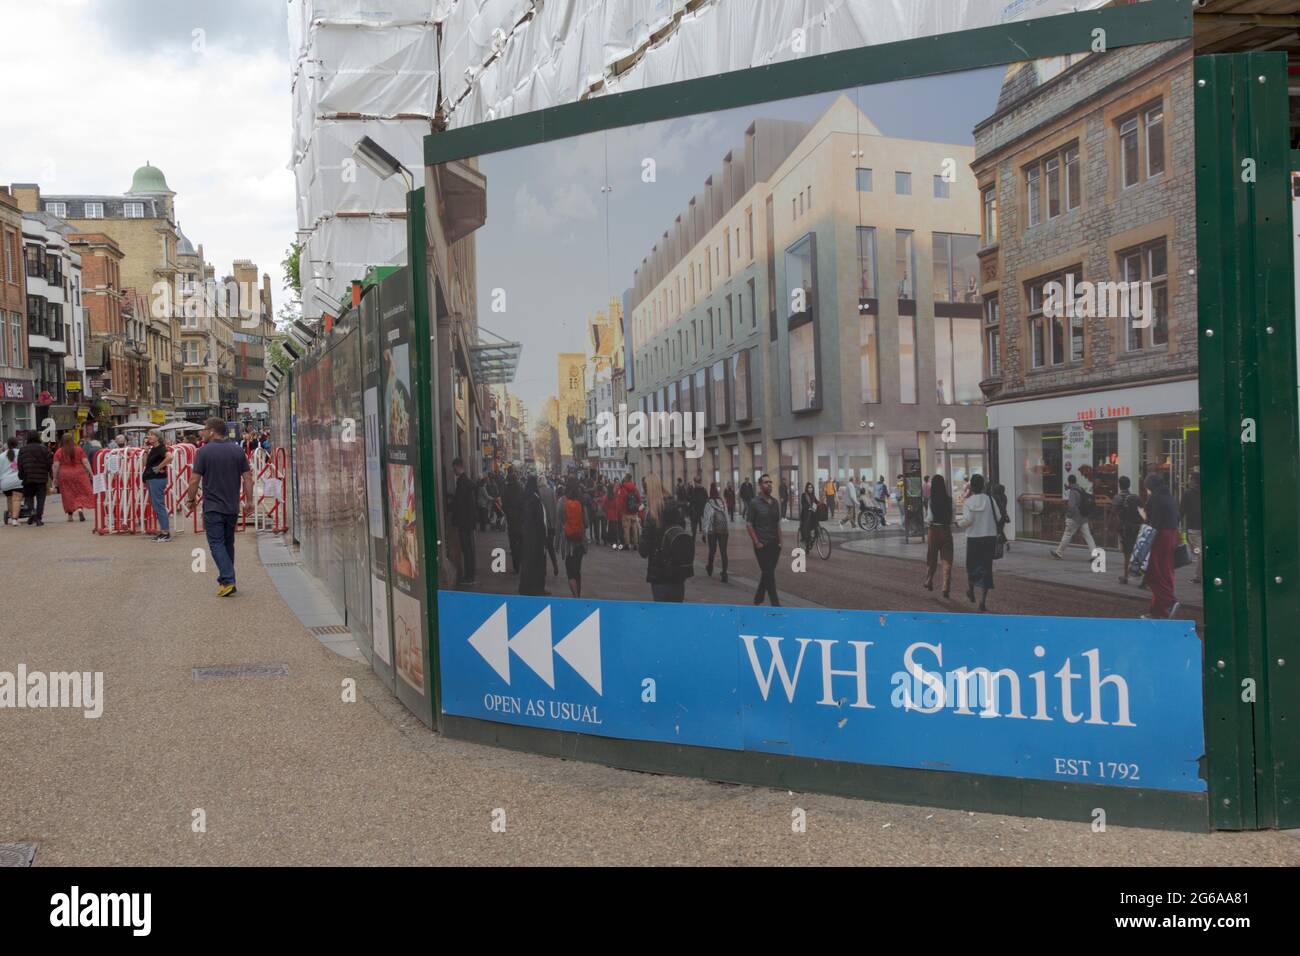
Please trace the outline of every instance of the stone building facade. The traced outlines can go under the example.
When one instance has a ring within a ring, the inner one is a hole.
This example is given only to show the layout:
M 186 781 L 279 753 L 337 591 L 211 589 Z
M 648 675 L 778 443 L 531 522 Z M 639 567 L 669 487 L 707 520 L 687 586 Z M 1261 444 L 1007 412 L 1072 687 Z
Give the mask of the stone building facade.
M 982 234 L 979 256 L 984 315 L 985 390 L 995 477 L 1009 489 L 1014 533 L 1050 539 L 1059 536 L 1063 525 L 1062 491 L 1070 473 L 1105 504 L 1123 475 L 1136 482 L 1154 470 L 1166 475 L 1176 493 L 1190 481 L 1199 463 L 1194 157 L 1191 45 L 1177 41 L 1010 66 L 995 113 L 977 125 L 974 170 L 981 196 Z M 1054 315 L 1048 282 L 1070 283 L 1099 293 L 1093 301 Z M 1150 295 L 1151 314 L 1143 319 L 1132 299 L 1128 307 L 1102 284 L 1134 282 Z

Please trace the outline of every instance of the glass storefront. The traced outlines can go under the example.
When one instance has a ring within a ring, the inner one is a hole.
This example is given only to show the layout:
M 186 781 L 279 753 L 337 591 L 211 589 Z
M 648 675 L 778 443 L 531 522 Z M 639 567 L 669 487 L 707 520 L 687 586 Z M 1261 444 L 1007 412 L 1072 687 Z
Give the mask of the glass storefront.
M 1118 491 L 1120 477 L 1128 477 L 1135 491 L 1149 473 L 1164 475 L 1175 498 L 1180 497 L 1194 471 L 1199 471 L 1199 425 L 1196 411 L 1174 414 L 1015 428 L 1017 537 L 1056 541 L 1064 534 L 1066 505 L 1064 493 L 1069 475 L 1074 474 L 1080 486 L 1092 493 L 1099 509 L 1106 512 Z M 1103 514 L 1090 520 L 1090 530 L 1099 545 L 1110 549 L 1119 547 L 1118 529 Z

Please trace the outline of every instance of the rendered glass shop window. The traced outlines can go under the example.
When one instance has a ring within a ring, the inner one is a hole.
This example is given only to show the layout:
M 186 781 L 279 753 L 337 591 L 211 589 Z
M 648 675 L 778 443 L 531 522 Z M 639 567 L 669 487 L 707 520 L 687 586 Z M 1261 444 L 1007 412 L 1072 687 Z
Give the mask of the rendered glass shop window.
M 785 255 L 786 298 L 788 311 L 790 394 L 792 410 L 805 410 L 820 407 L 820 402 L 816 372 L 816 329 L 818 317 L 818 292 L 816 282 L 816 243 L 814 234 L 809 233 L 787 248 Z

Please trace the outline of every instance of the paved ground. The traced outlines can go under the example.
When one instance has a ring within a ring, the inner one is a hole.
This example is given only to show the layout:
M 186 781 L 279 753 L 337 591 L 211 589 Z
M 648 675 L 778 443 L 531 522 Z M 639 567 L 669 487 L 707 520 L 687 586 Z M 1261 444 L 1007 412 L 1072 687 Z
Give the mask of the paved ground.
M 37 841 L 36 865 L 79 864 L 666 864 L 1300 864 L 1300 839 L 1278 832 L 1203 835 L 1124 829 L 1093 833 L 1087 820 L 1071 823 L 899 806 L 619 771 L 445 740 L 417 724 L 364 667 L 332 651 L 310 634 L 278 594 L 248 532 L 238 540 L 239 595 L 216 599 L 214 574 L 191 571 L 192 533 L 160 546 L 138 538 L 95 538 L 83 524 L 64 525 L 54 498 L 46 528 L 0 528 L 1 670 L 103 670 L 105 677 L 104 715 L 95 721 L 69 710 L 0 710 L 0 842 Z M 192 680 L 194 666 L 245 662 L 286 663 L 288 677 Z M 343 703 L 340 686 L 348 676 L 357 680 L 358 703 Z M 791 810 L 807 811 L 807 833 L 791 833 Z M 493 809 L 506 810 L 507 831 L 491 832 Z M 206 812 L 206 834 L 191 831 L 196 808 Z
M 791 549 L 798 544 L 797 525 L 788 521 L 783 533 L 782 558 L 777 569 L 777 582 L 783 604 L 892 611 L 974 612 L 975 606 L 965 598 L 964 536 L 954 535 L 955 564 L 950 599 L 943 598 L 940 584 L 932 591 L 924 591 L 925 547 L 914 539 L 909 545 L 891 526 L 888 532 L 836 533 L 828 560 L 809 554 L 803 572 L 793 571 Z M 1082 547 L 1067 551 L 1061 562 L 1049 557 L 1047 544 L 1016 541 L 1007 557 L 995 563 L 995 587 L 988 599 L 989 610 L 996 613 L 1098 617 L 1137 618 L 1149 610 L 1150 592 L 1117 583 L 1117 574 L 1093 574 Z M 706 575 L 707 545 L 696 539 L 696 576 L 686 583 L 687 602 L 747 604 L 753 599 L 760 571 L 744 526 L 737 521 L 728 533 L 729 583 L 720 583 L 721 558 L 715 558 L 714 577 Z M 583 561 L 583 597 L 649 601 L 649 586 L 645 581 L 646 561 L 634 551 L 592 545 Z M 494 550 L 509 548 L 505 531 L 476 533 L 477 590 L 495 593 L 517 593 L 518 581 L 507 560 L 505 573 L 492 573 Z M 1203 624 L 1199 585 L 1190 584 L 1191 567 L 1179 570 L 1179 596 L 1187 601 L 1177 616 Z M 549 574 L 547 587 L 552 593 L 568 595 L 568 583 Z M 1108 553 L 1118 563 L 1119 555 Z

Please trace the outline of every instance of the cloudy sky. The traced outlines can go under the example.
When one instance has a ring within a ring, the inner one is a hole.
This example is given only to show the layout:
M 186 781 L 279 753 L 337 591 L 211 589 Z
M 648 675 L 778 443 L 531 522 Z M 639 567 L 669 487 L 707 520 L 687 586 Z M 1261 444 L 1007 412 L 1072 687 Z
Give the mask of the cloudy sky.
M 277 312 L 284 299 L 280 262 L 295 233 L 294 179 L 288 168 L 291 120 L 290 80 L 285 3 L 275 0 L 0 0 L 4 36 L 0 75 L 0 183 L 38 182 L 44 193 L 121 193 L 130 187 L 133 171 L 147 161 L 161 169 L 174 192 L 180 227 L 223 276 L 235 258 L 249 258 L 271 276 Z

